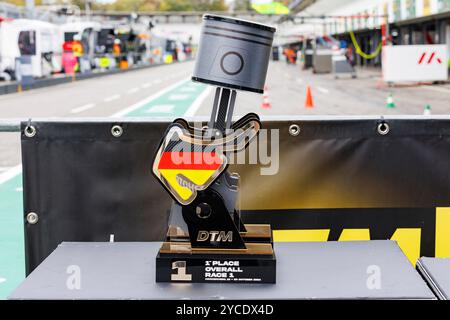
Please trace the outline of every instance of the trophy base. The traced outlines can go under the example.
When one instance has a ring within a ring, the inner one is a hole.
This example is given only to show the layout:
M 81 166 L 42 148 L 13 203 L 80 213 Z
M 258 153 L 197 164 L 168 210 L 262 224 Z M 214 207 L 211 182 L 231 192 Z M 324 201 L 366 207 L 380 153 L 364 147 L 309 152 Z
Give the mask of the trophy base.
M 253 238 L 256 242 L 245 242 L 246 249 L 216 249 L 192 248 L 190 242 L 182 241 L 167 241 L 163 243 L 156 258 L 156 282 L 166 282 L 205 283 L 276 283 L 276 258 L 273 249 L 270 226 L 261 225 L 258 230 L 264 230 L 265 235 L 259 234 L 254 237 L 243 237 L 248 239 Z M 255 230 L 256 226 L 250 226 L 249 230 Z M 267 231 L 270 231 L 270 236 L 267 235 Z M 261 242 L 264 238 L 267 242 Z

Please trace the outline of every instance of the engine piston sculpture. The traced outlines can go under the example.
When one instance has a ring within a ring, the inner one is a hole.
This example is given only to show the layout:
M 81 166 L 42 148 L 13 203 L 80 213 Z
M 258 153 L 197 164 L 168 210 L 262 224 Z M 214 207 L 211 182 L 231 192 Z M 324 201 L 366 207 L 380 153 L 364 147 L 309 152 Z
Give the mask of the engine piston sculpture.
M 177 119 L 168 128 L 157 152 L 153 166 L 153 173 L 175 200 L 171 209 L 168 234 L 156 258 L 156 282 L 234 282 L 275 283 L 276 273 L 276 263 L 272 240 L 271 225 L 244 225 L 241 220 L 238 197 L 239 185 L 239 176 L 226 171 L 230 153 L 244 150 L 250 141 L 257 136 L 261 126 L 258 115 L 250 113 L 232 124 L 232 118 L 236 96 L 236 89 L 262 93 L 275 29 L 268 26 L 238 19 L 206 14 L 203 18 L 204 22 L 195 70 L 192 80 L 217 86 L 215 94 L 212 114 L 207 127 L 200 129 L 192 127 L 183 119 Z

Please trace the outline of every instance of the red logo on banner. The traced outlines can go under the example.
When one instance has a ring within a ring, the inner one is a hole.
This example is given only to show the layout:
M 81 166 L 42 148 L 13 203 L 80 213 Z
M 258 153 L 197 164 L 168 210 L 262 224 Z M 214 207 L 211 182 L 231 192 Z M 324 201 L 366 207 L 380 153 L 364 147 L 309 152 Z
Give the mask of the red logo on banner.
M 424 52 L 421 56 L 418 62 L 419 65 L 426 61 L 427 64 L 431 64 L 435 59 L 439 64 L 442 64 L 442 60 L 438 57 L 435 58 L 435 52 L 432 52 L 428 59 L 426 59 L 427 57 L 427 52 Z

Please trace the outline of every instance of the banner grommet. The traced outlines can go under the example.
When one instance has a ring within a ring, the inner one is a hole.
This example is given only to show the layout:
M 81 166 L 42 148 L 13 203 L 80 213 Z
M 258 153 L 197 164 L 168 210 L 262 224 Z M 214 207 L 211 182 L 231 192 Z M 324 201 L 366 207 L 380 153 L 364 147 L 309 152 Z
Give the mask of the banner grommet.
M 26 137 L 31 138 L 35 136 L 36 134 L 36 129 L 35 127 L 31 125 L 27 125 L 24 129 L 24 133 Z
M 377 129 L 378 133 L 381 135 L 387 135 L 389 133 L 390 129 L 389 125 L 385 122 L 382 122 L 378 124 Z
M 293 124 L 289 126 L 289 132 L 291 136 L 297 136 L 299 135 L 301 130 L 299 125 L 295 124 Z
M 119 125 L 114 125 L 111 129 L 111 133 L 114 137 L 118 138 L 119 137 L 123 134 L 123 128 Z

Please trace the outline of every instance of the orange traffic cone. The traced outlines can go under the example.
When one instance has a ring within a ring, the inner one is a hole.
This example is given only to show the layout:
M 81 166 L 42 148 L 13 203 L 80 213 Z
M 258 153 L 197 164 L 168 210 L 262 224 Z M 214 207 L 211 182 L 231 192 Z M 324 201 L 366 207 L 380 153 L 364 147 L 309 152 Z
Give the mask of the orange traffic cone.
M 308 84 L 307 91 L 305 104 L 305 108 L 314 108 L 314 104 L 313 100 L 311 87 Z
M 269 99 L 268 91 L 268 87 L 266 85 L 264 88 L 263 99 L 263 101 L 261 106 L 266 109 L 271 108 L 271 103 Z

